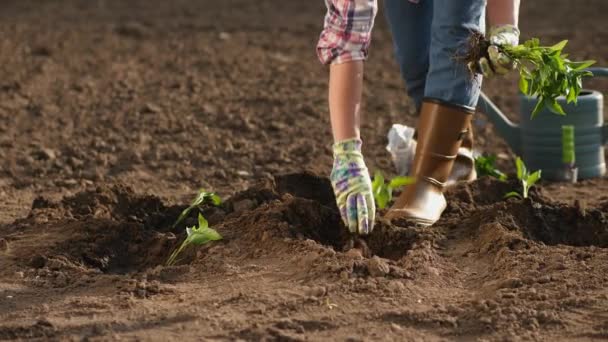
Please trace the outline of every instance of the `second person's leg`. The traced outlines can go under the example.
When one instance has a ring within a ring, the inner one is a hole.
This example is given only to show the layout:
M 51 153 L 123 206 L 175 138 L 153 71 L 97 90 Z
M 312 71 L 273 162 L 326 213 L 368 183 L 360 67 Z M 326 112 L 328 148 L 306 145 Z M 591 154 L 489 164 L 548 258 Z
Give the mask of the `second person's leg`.
M 385 15 L 389 24 L 393 39 L 396 60 L 400 68 L 402 76 L 406 84 L 408 94 L 415 104 L 417 110 L 419 110 L 424 94 L 426 85 L 427 73 L 429 69 L 429 61 L 431 34 L 431 24 L 433 13 L 433 0 L 425 0 L 418 3 L 413 3 L 407 0 L 385 0 Z
M 472 29 L 483 31 L 485 0 L 434 0 L 430 52 L 430 61 L 418 127 L 418 142 L 413 167 L 413 173 L 416 178 L 416 184 L 407 187 L 387 214 L 388 218 L 406 218 L 423 225 L 430 225 L 438 220 L 446 206 L 443 190 L 447 182 L 463 140 L 470 133 L 470 123 L 479 94 L 481 83 L 481 77 L 471 78 L 466 67 L 457 63 L 453 58 L 464 45 Z

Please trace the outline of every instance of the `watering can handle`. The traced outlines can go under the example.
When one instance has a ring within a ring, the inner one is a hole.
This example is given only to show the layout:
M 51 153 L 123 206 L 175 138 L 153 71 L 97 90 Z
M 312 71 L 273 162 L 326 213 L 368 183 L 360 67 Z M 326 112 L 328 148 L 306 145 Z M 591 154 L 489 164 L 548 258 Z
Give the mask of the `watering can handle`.
M 600 76 L 603 77 L 608 77 L 608 68 L 598 67 L 592 67 L 587 69 L 589 71 L 593 73 L 594 77 Z M 602 141 L 604 145 L 608 143 L 608 124 L 604 124 L 603 128 L 602 129 L 602 135 L 603 133 Z

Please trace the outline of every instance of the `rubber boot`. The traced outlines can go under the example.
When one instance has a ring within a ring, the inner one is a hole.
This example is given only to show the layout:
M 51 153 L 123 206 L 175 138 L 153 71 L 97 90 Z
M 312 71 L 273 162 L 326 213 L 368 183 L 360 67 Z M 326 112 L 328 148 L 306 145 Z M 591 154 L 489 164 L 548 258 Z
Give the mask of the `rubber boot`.
M 461 146 L 459 149 L 454 165 L 446 183 L 446 187 L 454 186 L 460 182 L 471 182 L 477 180 L 477 173 L 475 167 L 475 162 L 473 152 L 474 137 L 471 124 L 469 124 L 466 135 L 463 139 Z M 416 130 L 414 137 L 416 141 L 419 139 L 419 135 Z
M 414 177 L 416 181 L 414 184 L 407 186 L 386 215 L 388 219 L 404 218 L 418 225 L 426 226 L 431 225 L 437 221 L 446 207 L 446 202 L 443 192 L 446 185 L 464 138 L 469 135 L 471 118 L 474 112 L 473 108 L 455 105 L 433 99 L 424 99 L 418 124 L 418 140 L 414 159 L 410 175 Z
M 474 138 L 471 124 L 468 124 L 467 133 L 464 137 L 461 146 L 458 151 L 454 165 L 446 183 L 446 186 L 452 186 L 462 181 L 467 182 L 471 182 L 477 179 L 477 174 L 473 154 L 473 146 Z

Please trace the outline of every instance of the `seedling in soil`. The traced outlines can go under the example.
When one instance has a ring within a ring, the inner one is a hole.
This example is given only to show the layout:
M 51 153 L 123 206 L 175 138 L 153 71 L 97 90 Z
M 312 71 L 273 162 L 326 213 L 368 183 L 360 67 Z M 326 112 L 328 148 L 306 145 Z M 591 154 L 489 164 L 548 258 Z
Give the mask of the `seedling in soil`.
M 479 176 L 490 176 L 498 179 L 501 181 L 507 181 L 507 175 L 498 169 L 497 169 L 495 164 L 496 162 L 496 156 L 492 155 L 486 156 L 478 156 L 475 160 L 475 167 L 477 172 Z
M 201 206 L 206 203 L 210 203 L 217 206 L 221 204 L 221 198 L 216 194 L 212 192 L 207 192 L 202 189 L 200 189 L 198 194 L 196 198 L 192 201 L 189 207 L 183 210 L 176 221 L 173 225 L 173 229 L 180 223 L 188 216 L 192 209 L 197 208 Z
M 192 227 L 186 228 L 187 237 L 182 243 L 170 256 L 166 263 L 167 266 L 171 266 L 175 264 L 179 255 L 184 249 L 190 245 L 203 245 L 212 241 L 217 241 L 222 239 L 222 237 L 218 232 L 213 229 L 209 228 L 208 221 L 199 212 L 198 219 L 198 227 Z
M 527 169 L 523 161 L 520 157 L 517 157 L 516 162 L 517 173 L 517 177 L 520 181 L 522 185 L 522 193 L 517 192 L 515 191 L 507 193 L 504 197 L 505 199 L 513 197 L 522 198 L 528 198 L 529 189 L 533 186 L 540 180 L 541 176 L 541 170 L 538 170 L 530 174 Z
M 373 183 L 372 181 L 372 189 L 376 205 L 380 209 L 384 209 L 392 200 L 393 194 L 393 190 L 399 187 L 412 184 L 416 181 L 411 177 L 399 176 L 394 178 L 389 182 L 385 184 L 385 179 L 381 172 L 375 172 Z
M 560 115 L 565 115 L 563 108 L 555 99 L 560 96 L 565 96 L 568 103 L 576 103 L 582 87 L 582 77 L 592 76 L 591 72 L 584 70 L 596 62 L 589 60 L 577 62 L 568 60 L 567 55 L 562 52 L 567 43 L 567 39 L 552 46 L 540 46 L 539 38 L 532 38 L 523 44 L 515 46 L 506 45 L 498 47 L 501 51 L 513 60 L 520 73 L 519 88 L 525 95 L 538 97 L 538 101 L 531 115 L 533 119 L 545 106 L 551 111 Z M 489 59 L 488 48 L 491 44 L 481 32 L 473 32 L 467 44 L 464 55 L 455 57 L 460 61 L 467 64 L 473 72 L 481 56 Z

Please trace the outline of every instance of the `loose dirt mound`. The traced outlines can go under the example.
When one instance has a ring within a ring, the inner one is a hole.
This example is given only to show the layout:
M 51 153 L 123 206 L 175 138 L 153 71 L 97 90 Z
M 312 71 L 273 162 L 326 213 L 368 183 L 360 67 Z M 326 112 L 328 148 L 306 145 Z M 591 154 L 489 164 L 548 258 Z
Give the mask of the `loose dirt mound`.
M 380 219 L 373 235 L 354 239 L 342 224 L 328 180 L 308 172 L 279 176 L 235 195 L 218 207 L 206 206 L 199 210 L 225 239 L 200 247 L 189 248 L 172 268 L 163 266 L 169 254 L 184 237 L 184 227 L 195 223 L 198 211 L 194 210 L 182 225 L 173 228 L 173 222 L 185 206 L 166 206 L 156 197 L 139 195 L 123 185 L 103 186 L 68 197 L 58 202 L 37 198 L 28 217 L 16 221 L 11 232 L 0 236 L 6 243 L 4 254 L 12 266 L 2 272 L 7 275 L 21 272 L 25 280 L 41 288 L 85 289 L 111 282 L 121 294 L 150 298 L 173 292 L 170 286 L 194 279 L 230 279 L 253 276 L 260 273 L 279 274 L 298 285 L 293 289 L 308 301 L 333 308 L 330 300 L 352 301 L 362 292 L 400 302 L 415 298 L 445 298 L 447 288 L 450 300 L 438 306 L 411 302 L 406 310 L 388 310 L 373 319 L 382 324 L 393 324 L 402 328 L 430 329 L 443 336 L 476 336 L 505 330 L 510 335 L 534 337 L 539 327 L 560 329 L 568 326 L 566 310 L 577 308 L 591 309 L 606 302 L 603 276 L 590 277 L 578 268 L 582 261 L 587 269 L 606 270 L 607 266 L 598 262 L 608 258 L 606 249 L 608 230 L 605 213 L 600 210 L 554 203 L 535 190 L 530 199 L 504 201 L 498 196 L 484 196 L 485 193 L 506 193 L 516 185 L 488 179 L 457 187 L 449 191 L 450 207 L 442 221 L 430 228 L 402 227 Z M 337 326 L 297 320 L 239 332 L 243 338 L 280 338 L 304 332 L 334 330 Z M 13 327 L 3 333 L 3 337 L 50 336 L 63 336 L 67 331 L 36 323 L 30 327 Z M 282 307 L 281 300 L 268 299 L 267 305 Z M 265 296 L 267 290 L 260 289 L 259 295 Z M 573 280 L 585 278 L 584 284 Z M 252 278 L 250 286 L 257 286 Z
M 327 178 L 299 173 L 304 169 L 327 175 L 332 167 L 330 122 L 327 107 L 327 69 L 320 66 L 313 53 L 324 15 L 323 1 L 247 0 L 97 0 L 4 0 L 0 2 L 0 71 L 0 340 L 264 340 L 271 341 L 386 340 L 453 341 L 583 340 L 608 337 L 607 251 L 603 217 L 608 211 L 608 180 L 600 178 L 573 184 L 545 184 L 527 201 L 502 201 L 503 194 L 517 186 L 485 179 L 449 190 L 449 207 L 440 223 L 424 230 L 379 220 L 373 236 L 353 240 L 342 227 Z M 393 164 L 386 150 L 386 134 L 393 123 L 416 125 L 415 105 L 408 99 L 395 61 L 391 33 L 379 12 L 366 70 L 361 133 L 367 166 L 392 177 Z M 607 1 L 588 0 L 581 6 L 567 0 L 540 0 L 522 2 L 521 31 L 528 37 L 537 37 L 549 44 L 569 38 L 568 51 L 574 59 L 595 59 L 601 67 L 608 63 Z M 184 237 L 184 228 L 196 223 L 195 211 L 180 227 L 171 225 L 195 190 L 202 187 L 230 197 L 222 206 L 201 208 L 211 225 L 222 233 L 224 240 L 186 251 L 175 267 L 163 266 L 167 256 Z M 483 115 L 474 116 L 475 148 L 496 155 L 502 171 L 512 170 L 512 153 Z M 484 90 L 511 119 L 518 121 L 517 73 L 484 82 Z M 584 87 L 605 91 L 608 80 L 587 80 Z

